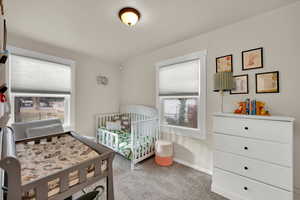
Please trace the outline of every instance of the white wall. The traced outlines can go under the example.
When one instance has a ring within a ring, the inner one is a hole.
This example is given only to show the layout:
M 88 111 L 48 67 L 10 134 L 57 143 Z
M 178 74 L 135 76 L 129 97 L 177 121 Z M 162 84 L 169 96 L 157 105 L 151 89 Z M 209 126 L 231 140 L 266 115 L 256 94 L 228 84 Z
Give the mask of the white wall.
M 80 133 L 86 135 L 95 135 L 95 115 L 101 113 L 117 112 L 119 110 L 120 96 L 120 70 L 118 66 L 105 64 L 98 60 L 88 59 L 82 58 L 79 63 L 77 68 L 76 85 L 76 130 Z M 99 73 L 108 77 L 109 78 L 109 82 L 107 86 L 99 85 L 96 84 L 96 75 L 99 75 Z
M 94 117 L 97 113 L 108 112 L 116 112 L 119 108 L 120 72 L 119 67 L 113 64 L 105 63 L 98 59 L 90 56 L 53 46 L 26 38 L 10 33 L 9 34 L 8 41 L 9 45 L 42 53 L 63 58 L 71 59 L 76 62 L 75 93 L 75 129 L 82 135 L 95 136 L 95 121 Z M 109 79 L 109 83 L 107 86 L 97 85 L 96 78 L 99 74 L 106 75 Z
M 233 54 L 234 64 L 234 74 L 249 74 L 250 82 L 250 95 L 225 95 L 225 111 L 233 111 L 235 103 L 248 97 L 254 97 L 260 100 L 266 101 L 271 113 L 275 115 L 284 115 L 296 117 L 295 142 L 296 146 L 295 151 L 296 186 L 300 189 L 300 108 L 299 110 L 300 102 L 299 82 L 300 72 L 299 60 L 300 52 L 300 28 L 299 24 L 300 14 L 300 2 L 270 12 L 199 36 L 134 58 L 124 63 L 124 68 L 122 72 L 121 93 L 121 102 L 124 104 L 142 104 L 155 106 L 155 63 L 164 60 L 202 50 L 208 50 L 207 81 L 207 124 L 208 138 L 205 140 L 200 140 L 167 134 L 163 136 L 175 141 L 175 158 L 203 170 L 208 171 L 212 171 L 212 114 L 220 110 L 219 95 L 213 92 L 213 75 L 215 72 L 215 58 L 222 55 Z M 255 94 L 254 74 L 260 72 L 273 71 L 280 70 L 280 94 Z M 241 71 L 241 51 L 258 47 L 264 47 L 264 68 L 259 70 L 245 71 Z

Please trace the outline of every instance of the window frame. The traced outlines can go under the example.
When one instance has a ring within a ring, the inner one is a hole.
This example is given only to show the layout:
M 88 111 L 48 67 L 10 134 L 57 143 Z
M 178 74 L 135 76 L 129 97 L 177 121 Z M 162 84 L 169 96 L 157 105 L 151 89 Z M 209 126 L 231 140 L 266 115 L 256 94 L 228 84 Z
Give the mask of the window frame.
M 65 98 L 64 119 L 63 127 L 65 128 L 69 128 L 71 123 L 71 114 L 70 109 L 71 111 L 71 106 L 70 102 L 71 96 L 70 94 L 50 94 L 32 93 L 25 93 L 13 92 L 15 93 L 11 93 L 11 105 L 12 109 L 11 116 L 13 124 L 15 121 L 15 114 L 14 110 L 15 106 L 15 97 L 61 97 Z
M 75 130 L 75 75 L 76 65 L 75 61 L 68 59 L 63 58 L 49 55 L 33 51 L 12 46 L 8 46 L 8 50 L 10 55 L 12 54 L 16 55 L 23 56 L 46 61 L 67 65 L 71 68 L 71 89 L 70 94 L 51 94 L 33 93 L 11 92 L 11 56 L 9 56 L 8 66 L 9 72 L 7 75 L 8 77 L 8 90 L 10 95 L 11 111 L 11 116 L 9 121 L 9 125 L 15 122 L 14 103 L 15 102 L 14 97 L 18 96 L 39 97 L 66 97 L 65 113 L 65 117 L 63 126 L 65 130 Z
M 156 106 L 159 112 L 160 123 L 160 127 L 162 132 L 171 133 L 178 135 L 187 136 L 200 139 L 205 139 L 207 134 L 206 125 L 206 90 L 207 92 L 206 83 L 206 62 L 207 50 L 197 52 L 193 53 L 187 55 L 174 58 L 163 61 L 156 64 Z M 159 76 L 160 68 L 179 63 L 187 62 L 192 60 L 199 60 L 199 88 L 198 95 L 190 96 L 181 95 L 171 96 L 159 96 Z M 197 115 L 198 119 L 197 128 L 192 128 L 181 126 L 161 124 L 161 120 L 162 113 L 161 106 L 161 100 L 164 99 L 179 98 L 177 97 L 188 98 L 198 98 L 197 105 Z

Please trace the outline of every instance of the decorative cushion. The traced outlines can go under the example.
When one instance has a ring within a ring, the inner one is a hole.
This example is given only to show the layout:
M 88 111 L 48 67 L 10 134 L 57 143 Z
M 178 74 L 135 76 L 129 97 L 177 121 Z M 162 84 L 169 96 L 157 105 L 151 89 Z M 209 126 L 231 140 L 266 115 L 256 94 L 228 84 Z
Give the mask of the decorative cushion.
M 58 124 L 54 124 L 43 126 L 35 127 L 26 129 L 26 136 L 29 137 L 33 137 L 44 136 L 53 134 L 58 133 L 60 133 L 64 131 L 62 125 L 57 123 Z

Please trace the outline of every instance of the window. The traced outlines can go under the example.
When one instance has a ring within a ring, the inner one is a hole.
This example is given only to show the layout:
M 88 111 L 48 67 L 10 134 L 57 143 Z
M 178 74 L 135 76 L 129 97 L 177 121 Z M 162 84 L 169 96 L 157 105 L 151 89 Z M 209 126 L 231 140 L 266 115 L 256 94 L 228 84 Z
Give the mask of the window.
M 65 97 L 48 97 L 28 96 L 15 96 L 14 101 L 14 121 L 17 122 L 24 122 L 37 120 L 41 120 L 53 118 L 59 118 L 64 124 L 65 120 L 66 110 L 67 101 Z
M 12 54 L 10 57 L 10 81 L 12 111 L 13 122 L 25 122 L 55 118 L 60 118 L 65 127 L 71 127 L 71 100 L 72 95 L 71 91 L 72 81 L 72 62 L 61 64 L 64 62 L 48 61 L 52 59 L 45 59 L 45 55 L 41 57 L 39 56 Z
M 205 135 L 206 101 L 206 79 L 205 60 L 206 52 L 198 52 L 189 55 L 161 62 L 162 63 L 157 64 L 158 107 L 160 112 L 160 121 L 162 129 L 171 128 L 177 133 L 181 134 L 183 129 L 190 131 L 191 135 L 196 135 L 197 137 Z
M 161 123 L 164 125 L 180 126 L 185 127 L 194 128 L 198 128 L 197 103 L 198 99 L 196 98 L 190 97 L 192 98 L 184 97 L 178 97 L 176 98 L 162 98 L 161 101 Z

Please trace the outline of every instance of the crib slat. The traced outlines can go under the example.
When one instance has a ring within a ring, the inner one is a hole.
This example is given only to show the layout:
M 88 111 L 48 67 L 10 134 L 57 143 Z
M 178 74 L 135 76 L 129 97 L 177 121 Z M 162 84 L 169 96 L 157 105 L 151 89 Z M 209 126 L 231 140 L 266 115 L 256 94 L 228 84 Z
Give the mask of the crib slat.
M 137 142 L 137 127 L 135 123 L 134 125 L 134 132 L 133 139 L 134 137 L 133 143 L 134 155 L 134 159 L 137 159 L 138 157 L 138 149 L 136 144 Z
M 134 163 L 133 165 L 135 158 L 135 154 L 136 154 L 135 152 L 134 141 L 135 143 L 134 138 L 135 131 L 134 124 L 132 123 L 130 123 L 131 135 L 131 150 L 132 154 L 131 169 L 135 168 L 134 167 Z M 130 118 L 132 118 L 131 114 L 130 113 Z
M 136 145 L 138 141 L 137 137 L 138 133 L 138 127 L 136 123 L 135 125 L 135 132 L 134 136 L 135 140 L 133 146 L 134 144 L 135 152 L 135 159 L 139 159 L 138 158 L 139 153 L 138 146 Z
M 138 125 L 137 138 L 138 136 L 137 140 L 139 141 L 138 152 L 138 158 L 140 158 L 142 153 L 141 143 L 140 139 L 141 140 L 140 134 L 141 132 L 141 128 L 143 127 L 139 126 Z
M 147 132 L 147 128 L 146 123 L 143 122 L 141 125 L 141 130 L 142 128 L 141 133 L 142 137 L 141 138 L 141 142 L 142 146 L 141 144 L 142 150 L 142 156 L 145 156 L 147 152 L 146 149 L 145 145 L 145 141 L 146 137 L 145 139 Z
M 118 151 L 119 150 L 118 146 L 119 142 L 119 139 L 117 135 L 115 138 L 115 150 Z
M 85 167 L 83 167 L 79 169 L 79 173 L 80 183 L 82 183 L 86 181 L 87 177 L 87 168 Z
M 146 141 L 146 154 L 149 154 L 151 152 L 150 149 L 150 142 L 149 144 L 150 138 L 151 125 L 151 121 L 150 124 L 147 125 L 147 130 L 146 139 L 145 143 Z
M 106 145 L 110 144 L 108 143 L 109 141 L 109 134 L 108 136 L 106 129 L 105 132 L 105 145 Z
M 43 182 L 37 187 L 36 188 L 35 190 L 36 194 L 36 199 L 48 199 L 48 182 Z
M 110 133 L 109 135 L 109 146 L 112 147 L 113 141 L 113 137 Z
M 105 144 L 106 146 L 107 142 L 107 135 L 105 129 L 103 132 L 103 137 L 104 135 L 103 140 L 103 144 Z
M 113 144 L 114 139 L 114 135 L 113 134 L 109 134 L 110 136 L 110 145 L 109 143 L 110 147 L 112 147 L 114 150 L 114 142 Z
M 110 146 L 110 141 L 111 137 L 109 133 L 110 132 L 106 132 L 107 140 L 107 145 Z
M 109 146 L 113 148 L 114 150 L 114 142 L 113 144 L 114 139 L 114 135 L 110 133 L 109 136 L 110 134 L 110 142 Z
M 97 161 L 96 159 L 95 166 L 95 175 L 93 176 L 97 176 L 101 174 L 101 170 L 102 160 L 98 159 Z
M 150 142 L 150 133 L 151 129 L 150 131 L 151 125 L 151 121 L 149 121 L 146 125 L 146 129 L 147 131 L 146 132 L 145 141 L 146 155 L 150 153 L 149 146 L 150 148 L 149 140 Z
M 104 139 L 105 135 L 103 130 L 101 130 L 100 133 L 101 134 L 100 137 L 100 143 L 103 144 L 104 144 Z
M 113 133 L 112 138 L 112 145 L 116 151 L 116 137 Z
M 61 175 L 60 176 L 60 192 L 63 192 L 69 189 L 69 173 L 65 173 Z
M 155 124 L 152 122 L 150 129 L 149 138 L 149 152 L 152 153 L 153 152 L 152 147 L 153 141 L 154 127 Z

